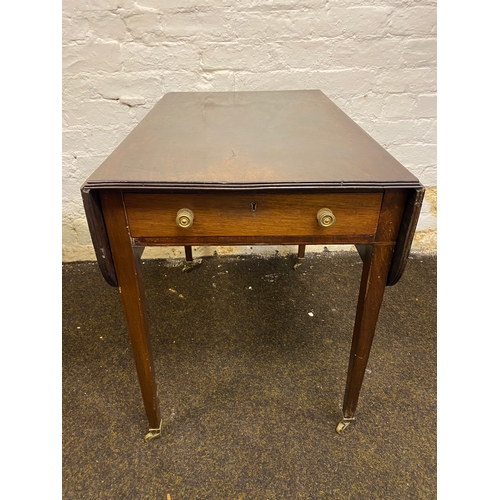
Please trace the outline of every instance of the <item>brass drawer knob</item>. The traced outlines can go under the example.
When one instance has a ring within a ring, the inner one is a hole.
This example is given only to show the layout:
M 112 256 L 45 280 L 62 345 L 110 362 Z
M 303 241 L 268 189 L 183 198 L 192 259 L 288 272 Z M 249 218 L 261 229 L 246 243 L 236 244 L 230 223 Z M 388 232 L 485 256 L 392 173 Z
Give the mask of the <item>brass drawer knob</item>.
M 184 208 L 179 210 L 177 214 L 176 221 L 177 225 L 182 228 L 187 228 L 191 227 L 194 221 L 194 215 L 192 211 L 188 209 Z
M 321 208 L 317 213 L 317 220 L 319 225 L 323 227 L 328 227 L 334 224 L 334 223 L 336 219 L 331 210 L 327 208 Z

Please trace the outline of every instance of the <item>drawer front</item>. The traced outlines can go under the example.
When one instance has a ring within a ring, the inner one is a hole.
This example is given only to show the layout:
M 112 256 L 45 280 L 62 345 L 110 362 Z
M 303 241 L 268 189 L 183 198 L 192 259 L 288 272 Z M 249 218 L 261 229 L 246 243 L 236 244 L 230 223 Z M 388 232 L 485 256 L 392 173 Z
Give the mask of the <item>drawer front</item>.
M 125 194 L 124 199 L 131 236 L 135 238 L 165 238 L 175 240 L 191 239 L 196 237 L 255 238 L 257 243 L 260 237 L 264 241 L 269 237 L 286 237 L 291 238 L 312 237 L 316 241 L 335 241 L 335 236 L 374 235 L 376 232 L 382 197 L 382 193 L 316 193 L 312 194 L 292 193 L 256 193 L 220 192 L 218 193 L 178 194 L 153 194 L 135 193 Z M 177 226 L 176 217 L 180 209 L 188 209 L 195 215 L 192 225 L 186 228 Z M 335 221 L 330 227 L 323 227 L 318 223 L 317 216 L 318 211 L 324 208 L 330 209 L 335 217 Z

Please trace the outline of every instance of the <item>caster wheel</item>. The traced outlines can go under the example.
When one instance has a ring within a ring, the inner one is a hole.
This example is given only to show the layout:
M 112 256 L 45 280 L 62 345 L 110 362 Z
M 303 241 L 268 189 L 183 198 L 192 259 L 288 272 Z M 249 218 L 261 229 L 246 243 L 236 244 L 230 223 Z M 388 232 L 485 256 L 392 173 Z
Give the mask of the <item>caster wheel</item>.
M 161 431 L 159 431 L 153 430 L 155 431 L 150 431 L 150 432 L 146 434 L 145 439 L 146 441 L 150 441 L 154 439 L 159 437 L 161 435 Z
M 336 432 L 339 434 L 341 434 L 346 428 L 349 424 L 349 422 L 345 422 L 341 421 L 337 426 L 336 428 Z
M 351 423 L 354 419 L 350 420 L 343 420 L 339 422 L 336 428 L 336 432 L 339 434 L 343 433 L 345 430 Z
M 159 437 L 161 435 L 162 427 L 162 422 L 160 422 L 160 428 L 156 429 L 150 429 L 148 433 L 146 434 L 145 439 L 146 441 L 150 441 L 154 439 Z
M 182 269 L 182 272 L 190 272 L 202 265 L 202 259 L 195 261 L 186 261 Z

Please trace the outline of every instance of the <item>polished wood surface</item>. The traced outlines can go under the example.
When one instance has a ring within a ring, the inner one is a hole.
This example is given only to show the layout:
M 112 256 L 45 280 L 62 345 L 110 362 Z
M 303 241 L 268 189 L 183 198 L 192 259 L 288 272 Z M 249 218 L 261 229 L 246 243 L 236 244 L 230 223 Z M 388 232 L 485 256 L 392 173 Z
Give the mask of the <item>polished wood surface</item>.
M 100 195 L 100 190 L 92 190 L 82 187 L 81 191 L 83 204 L 95 253 L 100 270 L 106 282 L 112 286 L 118 286 L 115 268 L 111 251 L 106 227 L 102 210 Z
M 342 192 L 350 189 L 379 192 L 389 189 L 405 188 L 409 193 L 405 215 L 404 231 L 400 233 L 388 279 L 390 285 L 396 284 L 403 272 L 420 212 L 423 187 L 417 179 L 319 90 L 293 90 L 295 91 L 167 93 L 139 124 L 85 182 L 81 190 L 94 248 L 100 268 L 107 282 L 116 286 L 117 280 L 99 200 L 98 190 L 110 188 L 131 191 L 153 192 L 159 189 L 198 192 L 218 190 L 222 192 L 269 190 L 321 190 L 327 193 Z M 318 243 L 342 244 L 346 243 L 367 244 L 373 240 L 366 234 L 341 231 Z M 273 244 L 267 235 L 254 242 L 247 236 L 231 243 L 231 237 L 214 241 L 212 236 L 206 235 L 197 244 Z M 174 236 L 137 237 L 136 243 L 158 245 L 178 244 Z M 274 244 L 315 244 L 313 237 L 303 234 L 300 241 L 287 235 Z M 191 236 L 182 244 L 189 245 L 196 244 L 196 236 Z M 357 241 L 349 241 L 351 235 L 357 235 Z M 420 193 L 412 203 L 412 193 Z
M 411 190 L 407 190 L 407 195 L 405 208 L 398 235 L 397 243 L 395 249 L 387 281 L 387 286 L 395 285 L 399 280 L 403 274 L 411 248 L 419 217 L 425 193 L 425 189 L 422 187 L 419 189 Z
M 140 253 L 134 251 L 127 228 L 126 216 L 121 192 L 115 191 L 102 191 L 101 198 L 103 211 L 112 251 L 115 263 L 119 288 L 140 386 L 150 429 L 159 429 L 161 425 L 161 417 L 157 391 L 152 350 L 150 340 L 145 297 L 141 274 Z
M 363 267 L 350 355 L 343 407 L 343 414 L 346 419 L 354 418 L 373 339 L 380 309 L 399 231 L 406 203 L 407 192 L 403 190 L 389 190 L 385 193 L 380 212 L 380 218 L 375 244 L 361 246 L 358 250 L 363 261 Z
M 108 282 L 119 287 L 149 426 L 157 436 L 161 421 L 138 253 L 144 246 L 167 245 L 184 246 L 186 258 L 192 264 L 192 245 L 298 244 L 298 258 L 302 260 L 308 244 L 355 244 L 363 262 L 363 268 L 344 396 L 343 417 L 351 420 L 355 414 L 386 284 L 395 284 L 403 272 L 420 211 L 424 190 L 418 180 L 319 91 L 282 91 L 276 92 L 168 93 L 82 186 L 82 196 L 96 254 L 102 272 Z M 336 219 L 333 225 L 324 228 L 318 224 L 317 213 L 322 208 L 330 208 Z M 175 219 L 180 209 L 189 209 L 195 215 L 191 227 L 178 227 Z
M 249 237 L 253 238 L 286 236 L 291 237 L 311 236 L 319 243 L 332 241 L 331 235 L 347 235 L 356 240 L 356 235 L 369 236 L 376 233 L 382 197 L 382 193 L 344 194 L 320 193 L 316 194 L 300 193 L 226 193 L 214 192 L 197 194 L 125 194 L 124 197 L 131 236 L 136 238 L 159 237 L 170 237 L 183 241 L 188 237 Z M 317 212 L 324 207 L 329 207 L 337 218 L 331 227 L 321 227 L 316 218 Z M 188 228 L 179 227 L 176 223 L 177 211 L 188 207 L 194 214 L 194 224 Z
M 343 416 L 347 419 L 354 418 L 373 340 L 376 325 L 385 289 L 385 282 L 389 270 L 393 249 L 389 246 L 376 246 L 372 245 L 367 250 L 366 258 L 364 260 L 354 330 L 351 347 L 343 406 Z
M 88 187 L 158 187 L 212 189 L 239 188 L 318 187 L 419 187 L 419 181 L 381 146 L 319 90 L 299 90 L 295 91 L 170 93 L 164 96 L 129 135 L 90 177 L 87 181 Z

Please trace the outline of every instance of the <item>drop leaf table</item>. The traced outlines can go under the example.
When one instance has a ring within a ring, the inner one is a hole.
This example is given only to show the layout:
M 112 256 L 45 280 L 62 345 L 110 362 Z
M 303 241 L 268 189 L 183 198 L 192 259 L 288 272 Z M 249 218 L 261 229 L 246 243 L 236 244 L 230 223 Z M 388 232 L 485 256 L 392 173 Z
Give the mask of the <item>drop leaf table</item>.
M 146 439 L 160 436 L 162 424 L 140 267 L 141 250 L 147 246 L 185 246 L 187 265 L 193 264 L 191 246 L 196 245 L 298 245 L 298 259 L 303 258 L 306 244 L 355 244 L 363 263 L 363 267 L 347 375 L 343 406 L 343 417 L 336 429 L 340 433 L 354 417 L 385 288 L 396 283 L 402 275 L 415 231 L 425 190 L 417 179 L 319 90 L 292 91 L 167 93 L 81 187 L 81 193 L 94 248 L 101 272 L 108 283 L 119 288 L 149 428 Z

